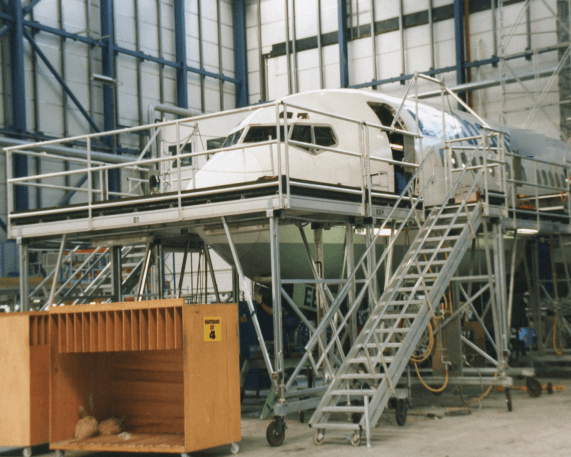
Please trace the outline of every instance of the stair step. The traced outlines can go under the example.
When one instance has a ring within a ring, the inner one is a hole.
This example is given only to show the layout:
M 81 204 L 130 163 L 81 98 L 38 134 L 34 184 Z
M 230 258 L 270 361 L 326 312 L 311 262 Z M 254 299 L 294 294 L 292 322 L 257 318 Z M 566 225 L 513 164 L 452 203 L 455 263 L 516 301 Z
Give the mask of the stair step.
M 418 254 L 432 254 L 437 249 L 435 248 L 430 248 L 428 249 L 422 249 L 418 251 Z M 438 249 L 437 252 L 440 253 L 450 252 L 454 250 L 454 248 L 452 247 L 445 247 Z
M 324 412 L 331 413 L 362 413 L 366 412 L 364 406 L 356 406 L 350 405 L 352 406 L 326 406 L 322 408 L 323 413 Z
M 355 424 L 336 422 L 330 423 L 323 423 L 309 424 L 314 428 L 320 430 L 360 430 L 361 428 L 359 424 Z
M 339 390 L 334 390 L 330 393 L 333 395 L 338 395 L 359 396 L 374 396 L 376 392 L 376 390 L 372 389 L 337 389 Z
M 467 224 L 465 223 L 466 224 L 462 224 L 444 225 L 437 225 L 433 226 L 432 230 L 444 230 L 449 228 L 454 229 L 464 228 Z
M 407 304 L 421 304 L 425 303 L 425 299 L 414 299 L 410 300 L 394 300 L 390 302 L 389 303 L 390 306 L 398 306 Z
M 378 328 L 374 330 L 374 332 L 380 334 L 384 334 L 391 333 L 391 329 L 389 328 Z M 410 328 L 406 327 L 407 328 L 399 328 L 395 329 L 392 333 L 406 333 L 410 331 Z M 362 332 L 366 334 L 370 333 L 370 329 L 363 329 Z
M 420 261 L 417 263 L 421 266 L 432 265 L 430 266 L 443 265 L 447 263 L 447 260 L 435 260 L 431 262 L 430 261 L 426 261 L 422 260 L 424 261 Z
M 369 360 L 365 357 L 355 357 L 357 358 L 350 359 L 350 363 L 359 364 L 364 363 L 365 365 L 368 361 Z M 394 359 L 394 356 L 384 356 L 384 359 L 386 363 L 392 363 Z M 371 359 L 373 358 L 375 357 L 371 357 Z
M 402 315 L 392 314 L 388 314 L 390 315 L 385 314 L 382 318 L 382 320 L 391 320 L 400 319 L 411 318 L 415 318 L 419 315 L 416 313 L 407 313 Z
M 372 379 L 374 380 L 379 379 L 383 379 L 385 378 L 385 374 L 381 373 L 350 373 L 346 374 L 341 374 L 340 377 L 342 379 L 347 379 L 351 380 L 358 379 Z
M 383 346 L 386 348 L 398 348 L 402 346 L 402 343 L 398 342 L 390 342 L 388 343 L 381 343 L 381 346 Z M 378 346 L 374 343 L 368 343 L 366 348 L 369 349 L 376 349 L 377 347 Z M 366 345 L 359 343 L 361 344 L 357 344 L 357 348 L 363 349 Z
M 421 284 L 420 286 L 416 287 L 408 286 L 403 287 L 399 287 L 397 290 L 397 292 L 402 292 L 400 293 L 407 292 L 411 292 L 416 289 L 420 291 L 424 292 L 424 287 L 423 289 Z
M 438 242 L 442 240 L 442 237 L 430 237 L 426 238 L 425 242 L 431 242 L 438 241 Z M 452 236 L 447 236 L 446 239 L 448 241 L 454 241 L 459 239 L 460 237 L 456 235 Z
M 437 276 L 438 276 L 440 272 L 426 272 L 428 273 L 424 275 L 425 282 L 427 280 L 435 280 Z M 406 275 L 402 278 L 407 279 L 418 279 L 419 275 L 414 275 L 410 274 L 412 275 Z

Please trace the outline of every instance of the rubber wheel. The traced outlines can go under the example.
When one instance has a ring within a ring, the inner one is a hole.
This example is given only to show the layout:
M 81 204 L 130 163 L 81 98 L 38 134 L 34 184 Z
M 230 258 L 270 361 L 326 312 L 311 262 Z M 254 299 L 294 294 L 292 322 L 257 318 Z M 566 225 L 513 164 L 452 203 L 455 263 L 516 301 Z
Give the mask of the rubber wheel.
M 313 437 L 313 441 L 315 445 L 319 446 L 323 444 L 324 442 L 324 434 L 320 431 L 316 431 Z
M 403 426 L 406 424 L 408 408 L 407 402 L 403 399 L 398 399 L 396 405 L 395 411 L 395 415 L 396 421 L 399 426 Z
M 511 389 L 508 387 L 506 387 L 505 390 L 506 402 L 507 410 L 512 413 L 513 409 L 511 393 Z
M 547 393 L 549 394 L 553 394 L 554 390 L 553 389 L 553 384 L 550 382 L 548 382 L 547 385 Z
M 240 449 L 239 444 L 234 442 L 235 443 L 231 443 L 231 445 L 230 449 L 231 453 L 235 455 L 236 454 L 238 453 Z
M 274 420 L 268 425 L 266 433 L 266 437 L 268 442 L 271 446 L 277 447 L 282 445 L 285 438 L 285 426 L 282 426 L 282 429 L 280 433 L 277 432 L 278 426 L 277 421 Z
M 527 377 L 526 379 L 526 383 L 527 391 L 530 397 L 535 398 L 540 396 L 542 392 L 542 386 L 540 382 L 536 379 L 532 377 Z
M 32 449 L 29 447 L 25 447 L 23 450 L 22 455 L 23 453 L 23 457 L 31 457 L 32 455 Z
M 351 435 L 350 441 L 353 446 L 356 447 L 360 446 L 361 442 L 361 433 L 359 432 L 355 432 L 355 433 Z

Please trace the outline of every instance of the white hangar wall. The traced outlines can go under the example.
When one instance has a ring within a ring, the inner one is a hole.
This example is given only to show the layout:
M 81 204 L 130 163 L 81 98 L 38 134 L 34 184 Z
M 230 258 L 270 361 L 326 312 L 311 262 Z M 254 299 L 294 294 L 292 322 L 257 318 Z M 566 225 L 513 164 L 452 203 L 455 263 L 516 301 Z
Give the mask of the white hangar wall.
M 369 0 L 351 0 L 348 5 L 349 23 L 351 27 L 348 46 L 350 86 L 397 77 L 401 75 L 456 66 L 454 18 L 439 19 L 444 7 L 448 7 L 448 13 L 453 7 L 452 0 L 403 0 L 404 29 L 402 39 L 404 43 L 404 59 L 401 54 L 401 34 L 398 27 L 399 1 Z M 339 52 L 336 37 L 334 44 L 326 44 L 326 34 L 337 33 L 337 0 L 289 0 L 290 67 L 292 72 L 292 92 L 340 87 Z M 247 0 L 247 31 L 250 102 L 255 103 L 261 100 L 272 100 L 288 94 L 287 59 L 283 50 L 286 37 L 286 16 L 284 0 Z M 519 83 L 506 84 L 472 92 L 472 107 L 486 118 L 518 127 L 532 128 L 554 138 L 560 138 L 560 102 L 569 96 L 560 94 L 556 77 L 550 84 L 550 76 L 546 76 Z M 469 61 L 488 60 L 496 55 L 506 57 L 525 52 L 528 47 L 527 14 L 524 1 L 515 2 L 499 1 L 494 16 L 488 2 L 481 2 L 480 11 L 469 14 Z M 529 4 L 530 50 L 533 54 L 530 60 L 523 58 L 502 61 L 496 66 L 486 65 L 469 70 L 472 82 L 556 69 L 561 57 L 558 52 L 541 53 L 543 49 L 558 45 L 557 0 L 531 0 Z M 304 39 L 316 39 L 318 31 L 318 12 L 321 18 L 323 82 L 319 70 L 320 55 L 316 47 L 293 54 L 293 38 L 302 47 Z M 415 20 L 414 14 L 427 14 L 431 2 L 433 11 L 433 54 L 431 50 L 430 27 L 428 23 L 408 27 L 407 23 Z M 403 95 L 406 86 L 396 82 L 379 86 L 378 90 L 394 95 Z M 439 74 L 450 88 L 457 84 L 455 70 Z M 376 53 L 374 57 L 370 29 L 372 5 L 374 10 Z M 421 91 L 435 88 L 424 81 L 419 87 Z M 494 48 L 493 23 L 496 27 L 497 52 Z M 392 25 L 395 31 L 379 32 Z M 259 59 L 259 51 L 266 57 Z M 527 120 L 533 110 L 534 116 Z

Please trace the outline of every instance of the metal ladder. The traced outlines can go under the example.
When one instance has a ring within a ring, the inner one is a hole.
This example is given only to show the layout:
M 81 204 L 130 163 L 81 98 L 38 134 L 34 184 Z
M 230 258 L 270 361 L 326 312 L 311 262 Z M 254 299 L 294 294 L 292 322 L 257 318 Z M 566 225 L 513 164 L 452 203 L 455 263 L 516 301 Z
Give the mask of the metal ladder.
M 353 445 L 360 445 L 362 429 L 366 432 L 367 443 L 370 444 L 370 428 L 377 423 L 414 351 L 452 277 L 482 222 L 482 206 L 480 202 L 469 205 L 465 197 L 459 205 L 443 205 L 432 210 L 417 235 L 400 265 L 393 275 L 386 289 L 372 310 L 369 318 L 343 362 L 337 371 L 309 423 L 317 431 L 314 437 L 315 444 L 322 444 L 326 430 L 352 431 L 351 441 Z M 331 421 L 333 414 L 346 413 L 355 418 L 354 423 Z M 354 404 L 358 398 L 360 404 Z

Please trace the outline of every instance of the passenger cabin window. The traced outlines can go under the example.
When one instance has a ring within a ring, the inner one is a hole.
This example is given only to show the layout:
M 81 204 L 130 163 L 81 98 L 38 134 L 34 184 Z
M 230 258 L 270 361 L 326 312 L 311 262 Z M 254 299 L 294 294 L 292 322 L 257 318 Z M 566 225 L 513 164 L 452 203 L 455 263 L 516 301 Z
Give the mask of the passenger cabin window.
M 542 170 L 543 183 L 546 187 L 548 184 L 547 175 L 545 170 Z
M 551 187 L 555 187 L 555 185 L 553 175 L 551 171 L 548 173 L 550 185 Z
M 557 188 L 560 188 L 561 186 L 559 176 L 556 172 L 555 175 L 555 179 Z
M 242 143 L 253 143 L 262 142 L 270 140 L 275 140 L 277 137 L 277 130 L 275 125 L 273 126 L 251 126 L 247 132 L 245 137 Z M 284 139 L 284 126 L 280 126 L 280 140 L 283 141 Z

